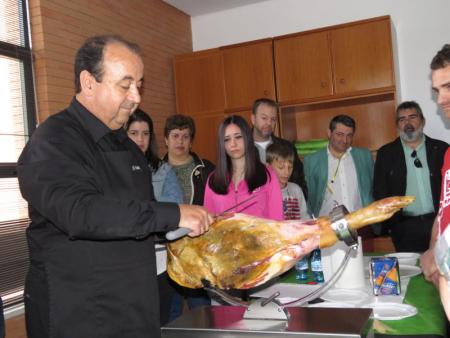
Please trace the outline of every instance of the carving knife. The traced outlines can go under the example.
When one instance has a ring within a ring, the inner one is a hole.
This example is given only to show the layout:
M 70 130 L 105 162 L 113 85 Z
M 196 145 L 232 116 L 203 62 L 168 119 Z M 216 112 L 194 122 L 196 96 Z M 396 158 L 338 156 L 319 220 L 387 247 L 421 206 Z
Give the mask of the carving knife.
M 166 239 L 170 241 L 172 241 L 182 237 L 186 235 L 190 232 L 192 231 L 192 230 L 188 228 L 181 227 L 177 229 L 166 233 Z M 221 213 L 213 217 L 216 219 L 224 215 L 234 209 L 240 206 L 256 197 L 256 194 L 254 194 L 249 197 L 245 199 L 225 210 Z

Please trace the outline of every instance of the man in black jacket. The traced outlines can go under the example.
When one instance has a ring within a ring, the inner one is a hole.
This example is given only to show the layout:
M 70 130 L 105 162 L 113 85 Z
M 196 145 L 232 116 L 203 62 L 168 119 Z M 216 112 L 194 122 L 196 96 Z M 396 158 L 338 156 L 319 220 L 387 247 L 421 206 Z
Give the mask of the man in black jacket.
M 415 203 L 402 210 L 384 224 L 391 236 L 395 247 L 397 251 L 411 251 L 422 252 L 427 249 L 430 241 L 432 225 L 439 207 L 439 203 L 441 179 L 441 170 L 445 152 L 449 145 L 445 142 L 430 138 L 423 133 L 423 128 L 425 124 L 425 119 L 419 105 L 413 101 L 405 101 L 398 106 L 396 112 L 396 124 L 400 136 L 394 141 L 385 145 L 378 150 L 374 173 L 374 196 L 376 200 L 390 196 L 403 195 L 414 195 L 416 199 Z
M 275 130 L 278 119 L 278 104 L 273 100 L 266 98 L 259 98 L 253 103 L 251 119 L 253 127 L 253 135 L 254 141 L 262 162 L 266 163 L 266 149 L 270 144 L 275 143 L 288 142 L 296 155 L 297 153 L 295 146 L 290 142 L 284 139 L 277 137 L 273 134 Z M 304 176 L 303 164 L 299 158 L 295 155 L 293 166 L 293 171 L 289 181 L 298 184 L 301 188 L 307 200 L 307 188 Z
M 76 94 L 68 108 L 50 117 L 37 128 L 18 160 L 18 178 L 22 195 L 29 204 L 31 223 L 27 230 L 30 264 L 25 286 L 24 296 L 27 334 L 29 338 L 75 338 L 86 337 L 131 338 L 160 337 L 157 278 L 153 234 L 170 231 L 180 227 L 191 228 L 190 236 L 205 232 L 213 219 L 204 208 L 185 204 L 159 203 L 155 201 L 151 181 L 151 173 L 143 153 L 127 135 L 122 127 L 139 104 L 144 67 L 138 46 L 117 36 L 106 35 L 89 38 L 77 52 L 75 62 L 75 82 Z

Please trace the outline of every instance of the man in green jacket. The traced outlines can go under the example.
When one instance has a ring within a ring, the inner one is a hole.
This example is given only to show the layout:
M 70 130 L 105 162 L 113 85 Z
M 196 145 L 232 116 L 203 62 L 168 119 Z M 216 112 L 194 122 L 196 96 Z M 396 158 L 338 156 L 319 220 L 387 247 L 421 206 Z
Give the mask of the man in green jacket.
M 304 158 L 305 177 L 309 193 L 308 206 L 310 213 L 316 217 L 328 215 L 335 205 L 344 204 L 350 212 L 354 211 L 373 202 L 372 195 L 373 161 L 369 149 L 351 147 L 356 127 L 355 121 L 348 115 L 337 115 L 330 121 L 328 135 L 329 142 L 327 147 Z

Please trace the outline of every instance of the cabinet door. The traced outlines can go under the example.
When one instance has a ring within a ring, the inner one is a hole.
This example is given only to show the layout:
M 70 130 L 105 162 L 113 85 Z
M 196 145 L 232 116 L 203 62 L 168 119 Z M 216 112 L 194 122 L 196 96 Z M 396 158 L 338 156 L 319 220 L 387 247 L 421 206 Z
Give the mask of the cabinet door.
M 275 100 L 275 87 L 272 40 L 243 45 L 227 47 L 222 49 L 224 68 L 224 72 L 226 99 L 226 106 L 228 110 L 234 109 L 238 110 L 250 108 L 256 99 L 265 97 Z
M 284 103 L 313 98 L 318 98 L 333 95 L 332 80 L 332 74 L 330 56 L 328 32 L 318 32 L 279 39 L 274 41 L 275 59 L 276 79 L 279 102 Z
M 219 49 L 204 51 L 175 57 L 174 62 L 174 71 L 177 105 L 177 111 L 182 114 L 205 113 L 216 111 L 223 111 L 225 107 L 225 103 L 223 79 L 223 67 L 222 56 Z
M 334 64 L 335 82 L 335 88 L 336 94 L 354 92 L 394 86 L 390 21 L 388 18 L 381 20 L 373 21 L 342 27 L 331 31 L 332 55 Z
M 192 115 L 193 120 L 194 119 L 196 127 L 196 132 L 195 139 L 193 145 L 193 150 L 201 157 L 209 160 L 216 164 L 217 144 L 217 131 L 220 124 L 224 119 L 225 115 L 224 113 L 212 113 L 204 115 Z

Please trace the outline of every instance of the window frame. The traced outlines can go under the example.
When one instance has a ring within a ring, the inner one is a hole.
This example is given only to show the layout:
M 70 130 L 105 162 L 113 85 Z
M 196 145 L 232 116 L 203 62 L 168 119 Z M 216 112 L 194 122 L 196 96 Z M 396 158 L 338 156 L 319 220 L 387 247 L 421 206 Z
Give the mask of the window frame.
M 37 122 L 34 86 L 33 61 L 33 56 L 31 46 L 31 38 L 29 22 L 28 0 L 18 0 L 17 2 L 22 11 L 22 22 L 17 24 L 22 27 L 23 31 L 22 32 L 24 46 L 17 45 L 2 41 L 0 41 L 0 57 L 7 57 L 21 62 L 23 72 L 22 85 L 23 91 L 24 113 L 23 117 L 24 121 L 25 141 L 27 142 L 34 131 L 35 131 Z M 17 178 L 17 162 L 0 162 L 0 179 L 7 178 Z

